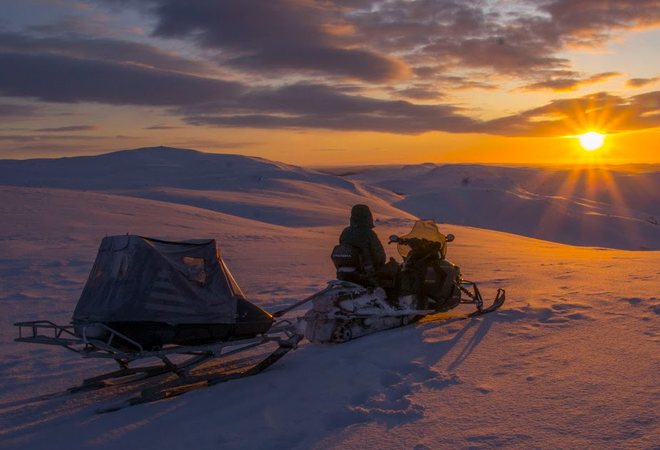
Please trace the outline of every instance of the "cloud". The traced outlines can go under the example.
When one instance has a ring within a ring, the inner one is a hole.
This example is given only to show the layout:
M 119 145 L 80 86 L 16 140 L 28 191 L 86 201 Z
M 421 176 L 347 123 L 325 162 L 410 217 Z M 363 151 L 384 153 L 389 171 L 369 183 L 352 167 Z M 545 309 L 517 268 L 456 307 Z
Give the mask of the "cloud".
M 360 42 L 386 53 L 396 53 L 416 70 L 441 61 L 445 71 L 482 70 L 501 75 L 514 75 L 523 79 L 535 80 L 544 72 L 570 69 L 570 62 L 563 52 L 579 47 L 598 48 L 624 32 L 642 27 L 657 26 L 660 21 L 660 9 L 657 0 L 586 0 L 582 1 L 566 0 L 475 0 L 460 2 L 449 0 L 392 0 L 351 12 L 350 18 Z
M 348 131 L 370 131 L 406 134 L 417 134 L 433 131 L 456 133 L 483 133 L 507 136 L 562 136 L 576 134 L 593 128 L 612 133 L 660 126 L 660 91 L 626 98 L 604 92 L 572 99 L 559 99 L 542 106 L 509 116 L 487 121 L 478 121 L 464 114 L 459 108 L 448 105 L 422 105 L 400 100 L 386 100 L 351 94 L 322 85 L 295 84 L 276 89 L 251 90 L 233 99 L 177 108 L 172 111 L 190 125 L 224 127 L 311 129 L 326 129 Z
M 181 129 L 185 127 L 183 127 L 170 125 L 166 123 L 159 123 L 161 124 L 156 124 L 152 126 L 147 127 L 143 127 L 143 129 L 150 130 L 166 130 Z
M 648 86 L 653 84 L 660 80 L 660 77 L 654 77 L 652 78 L 635 78 L 629 79 L 626 83 L 626 87 L 633 88 L 640 88 Z
M 606 133 L 615 133 L 660 127 L 660 90 L 627 98 L 603 92 L 574 99 L 563 99 L 555 100 L 541 107 L 535 108 L 513 115 L 485 122 L 480 125 L 481 132 L 507 136 L 526 136 L 553 137 L 580 134 L 593 129 Z
M 165 107 L 185 123 L 202 126 L 370 131 L 415 134 L 431 131 L 476 132 L 509 135 L 561 135 L 578 122 L 598 119 L 595 114 L 611 114 L 611 129 L 635 129 L 640 126 L 655 126 L 657 111 L 642 105 L 656 100 L 654 96 L 625 98 L 605 93 L 574 99 L 561 99 L 520 113 L 485 122 L 469 117 L 469 113 L 448 102 L 462 89 L 495 89 L 500 84 L 515 82 L 527 91 L 570 91 L 623 75 L 619 72 L 579 73 L 572 70 L 566 51 L 582 46 L 598 47 L 626 31 L 660 24 L 659 0 L 465 0 L 239 0 L 97 0 L 112 13 L 130 8 L 140 9 L 153 30 L 140 43 L 80 34 L 102 32 L 85 26 L 82 17 L 70 17 L 27 33 L 0 33 L 0 95 L 69 104 L 84 102 Z M 657 79 L 631 79 L 628 84 L 637 88 Z M 155 130 L 175 129 L 169 124 L 156 124 L 144 129 Z M 93 16 L 91 25 L 103 25 L 106 16 Z M 582 116 L 570 109 L 593 105 Z M 189 49 L 185 57 L 164 48 Z
M 574 91 L 584 86 L 601 83 L 615 77 L 623 76 L 625 74 L 618 72 L 604 72 L 581 78 L 576 75 L 565 77 L 561 77 L 553 78 L 539 82 L 534 83 L 523 86 L 519 89 L 526 91 L 530 91 L 551 90 L 555 92 L 565 92 Z
M 92 8 L 90 5 L 85 3 L 76 1 L 56 0 L 29 0 L 29 2 L 41 6 L 46 6 L 60 8 L 64 9 L 85 10 L 91 10 Z
M 145 44 L 106 38 L 92 38 L 75 35 L 39 37 L 21 33 L 0 33 L 0 51 L 23 54 L 41 55 L 46 54 L 65 56 L 88 60 L 94 60 L 109 63 L 130 64 L 170 71 L 192 74 L 207 74 L 212 71 L 211 65 L 207 63 L 183 58 L 164 51 L 154 46 Z
M 116 105 L 139 105 L 162 106 L 195 104 L 234 97 L 246 88 L 238 82 L 224 81 L 144 68 L 137 66 L 79 59 L 54 55 L 25 55 L 0 52 L 0 94 L 12 97 L 29 97 L 48 102 L 73 103 L 82 102 L 95 102 Z
M 488 88 L 498 82 L 489 75 L 514 76 L 536 83 L 541 78 L 551 79 L 556 71 L 570 70 L 571 63 L 564 53 L 577 47 L 598 48 L 627 31 L 660 24 L 660 8 L 657 0 L 474 0 L 458 2 L 454 0 L 279 0 L 101 0 L 105 4 L 118 8 L 135 7 L 155 19 L 154 36 L 162 38 L 185 39 L 203 49 L 213 51 L 218 65 L 265 78 L 280 78 L 282 73 L 313 78 L 317 84 L 322 76 L 344 76 L 374 84 L 405 80 L 409 75 L 431 81 L 439 77 L 462 77 L 467 70 L 474 70 L 464 88 Z M 425 69 L 438 65 L 442 66 L 431 72 Z M 564 84 L 570 90 L 572 81 L 567 79 Z
M 294 84 L 275 89 L 253 90 L 233 99 L 177 108 L 171 112 L 183 117 L 186 122 L 195 125 L 266 128 L 310 128 L 357 131 L 375 131 L 408 134 L 417 134 L 429 131 L 441 131 L 460 132 L 469 131 L 474 128 L 476 121 L 459 113 L 458 108 L 448 105 L 420 105 L 400 100 L 382 100 L 359 95 L 350 95 L 339 90 L 323 85 Z
M 40 109 L 36 106 L 32 105 L 6 104 L 0 104 L 0 116 L 3 120 L 7 120 L 11 118 L 22 118 L 31 117 L 37 114 Z
M 304 70 L 321 74 L 335 75 L 375 83 L 384 83 L 408 78 L 409 68 L 402 62 L 393 57 L 377 54 L 366 50 L 333 48 L 318 46 L 300 45 L 296 48 L 283 47 L 279 48 L 274 47 L 263 51 L 233 58 L 227 61 L 230 65 L 243 69 L 253 71 L 274 70 L 295 71 Z
M 77 126 L 70 126 L 50 128 L 43 128 L 35 130 L 36 132 L 53 133 L 65 132 L 88 131 L 95 131 L 101 128 L 99 125 L 81 125 Z
M 40 142 L 36 141 L 32 143 L 20 144 L 9 148 L 5 147 L 2 148 L 3 156 L 13 156 L 24 157 L 26 156 L 33 157 L 37 155 L 46 155 L 49 157 L 60 157 L 66 154 L 71 154 L 75 156 L 86 153 L 93 154 L 98 154 L 100 149 L 95 141 L 95 145 L 86 145 L 83 143 L 70 144 L 58 143 L 47 141 Z
M 109 26 L 113 21 L 112 17 L 102 14 L 97 14 L 93 15 L 70 15 L 63 18 L 54 23 L 31 26 L 31 30 L 50 33 L 72 33 L 98 35 L 111 35 L 115 34 L 119 31 Z
M 70 135 L 60 135 L 44 137 L 43 136 L 27 135 L 4 135 L 0 134 L 0 141 L 23 142 L 46 142 L 54 140 L 101 140 L 108 139 L 108 136 Z
M 604 92 L 577 98 L 555 100 L 543 106 L 527 110 L 520 113 L 488 121 L 478 121 L 462 114 L 458 108 L 446 105 L 421 105 L 403 101 L 383 100 L 347 94 L 323 86 L 293 85 L 282 89 L 265 92 L 253 92 L 236 100 L 243 106 L 220 104 L 210 104 L 181 108 L 177 111 L 188 124 L 208 126 L 268 128 L 307 128 L 349 131 L 371 131 L 404 134 L 417 134 L 433 131 L 456 133 L 483 133 L 503 136 L 554 137 L 578 134 L 595 129 L 607 133 L 615 133 L 660 127 L 660 90 L 627 98 Z
M 380 7 L 354 14 L 354 23 L 362 42 L 369 42 L 374 48 L 387 52 L 397 52 L 415 68 L 441 61 L 447 70 L 484 69 L 502 74 L 527 74 L 542 69 L 568 68 L 569 60 L 557 55 L 562 42 L 539 35 L 537 25 L 545 20 L 535 11 L 525 14 L 525 7 L 510 13 L 498 11 L 493 5 L 503 8 L 510 2 L 484 1 L 457 2 L 449 0 L 423 0 L 412 2 L 395 0 L 390 2 L 378 2 Z
M 660 6 L 657 0 L 609 0 L 605 2 L 601 0 L 554 0 L 547 2 L 541 3 L 540 9 L 549 14 L 549 18 L 556 27 L 556 31 L 551 31 L 547 28 L 543 31 L 546 36 L 558 36 L 566 45 L 593 47 L 609 41 L 622 31 L 657 26 L 660 22 Z
M 432 131 L 459 133 L 477 132 L 513 136 L 558 136 L 576 133 L 576 129 L 599 127 L 614 132 L 659 126 L 659 92 L 653 92 L 629 98 L 604 93 L 575 99 L 563 99 L 507 117 L 481 122 L 469 117 L 459 108 L 446 104 L 416 104 L 409 101 L 369 97 L 358 89 L 340 85 L 332 87 L 321 84 L 297 83 L 276 87 L 249 87 L 241 83 L 202 78 L 138 67 L 81 60 L 53 55 L 33 56 L 0 53 L 0 67 L 13 67 L 12 71 L 0 71 L 0 94 L 7 96 L 34 97 L 44 101 L 65 103 L 90 102 L 160 106 L 170 106 L 169 111 L 190 125 L 224 127 L 308 129 L 320 129 L 417 134 Z M 90 126 L 62 127 L 59 131 L 88 131 Z
M 355 46 L 346 41 L 345 32 L 352 29 L 345 15 L 347 8 L 327 2 L 292 0 L 257 0 L 223 1 L 195 0 L 184 1 L 170 0 L 150 1 L 151 10 L 157 21 L 152 35 L 162 38 L 188 39 L 206 50 L 216 50 L 219 64 L 237 69 L 261 73 L 265 70 L 346 77 L 366 82 L 379 83 L 404 79 L 410 75 L 407 64 L 397 57 L 372 50 L 366 46 Z M 138 5 L 134 2 L 118 2 L 144 9 L 144 4 Z M 105 2 L 117 6 L 117 1 Z
M 395 92 L 396 96 L 416 100 L 439 100 L 445 97 L 445 95 L 437 90 L 434 85 L 422 84 L 418 84 L 405 89 L 397 90 Z

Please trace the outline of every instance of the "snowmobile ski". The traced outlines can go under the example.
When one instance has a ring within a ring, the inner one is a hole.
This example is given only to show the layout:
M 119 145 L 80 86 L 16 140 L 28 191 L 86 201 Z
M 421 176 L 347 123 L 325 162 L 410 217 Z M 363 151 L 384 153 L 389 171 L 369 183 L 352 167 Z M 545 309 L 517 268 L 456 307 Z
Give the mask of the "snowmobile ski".
M 496 297 L 494 301 L 489 307 L 480 309 L 474 312 L 469 314 L 468 317 L 474 317 L 482 315 L 496 311 L 504 304 L 506 296 L 505 295 L 505 290 L 499 287 Z

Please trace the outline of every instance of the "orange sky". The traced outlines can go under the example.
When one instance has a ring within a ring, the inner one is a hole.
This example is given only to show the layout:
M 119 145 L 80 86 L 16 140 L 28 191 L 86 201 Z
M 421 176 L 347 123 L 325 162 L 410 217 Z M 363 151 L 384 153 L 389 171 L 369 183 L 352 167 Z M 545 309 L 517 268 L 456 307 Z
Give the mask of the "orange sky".
M 654 0 L 569 1 L 489 0 L 459 3 L 449 1 L 305 0 L 218 2 L 166 0 L 134 1 L 0 0 L 0 111 L 0 159 L 73 156 L 160 145 L 256 156 L 302 165 L 379 164 L 427 162 L 538 163 L 572 163 L 586 157 L 574 136 L 595 130 L 608 135 L 604 145 L 587 158 L 608 164 L 660 162 L 657 146 L 660 130 L 660 61 L 656 56 L 660 37 L 660 5 Z

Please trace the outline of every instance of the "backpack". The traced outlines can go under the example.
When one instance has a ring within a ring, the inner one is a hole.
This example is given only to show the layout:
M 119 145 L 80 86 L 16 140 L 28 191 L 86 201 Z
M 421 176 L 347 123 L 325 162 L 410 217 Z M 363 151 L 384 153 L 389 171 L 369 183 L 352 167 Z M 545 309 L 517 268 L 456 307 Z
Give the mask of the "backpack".
M 364 272 L 364 266 L 362 254 L 358 248 L 349 244 L 339 244 L 334 247 L 330 256 L 337 271 L 337 277 L 339 280 L 348 281 L 360 284 L 363 282 Z

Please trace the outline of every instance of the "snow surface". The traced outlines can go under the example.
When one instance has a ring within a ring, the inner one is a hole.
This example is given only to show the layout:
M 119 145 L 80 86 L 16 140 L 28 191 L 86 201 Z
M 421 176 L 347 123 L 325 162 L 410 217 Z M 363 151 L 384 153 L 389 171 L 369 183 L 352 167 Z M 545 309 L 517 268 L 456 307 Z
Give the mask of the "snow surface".
M 396 169 L 374 170 L 351 176 L 351 179 L 390 190 L 406 197 L 393 205 L 414 215 L 434 219 L 438 222 L 459 224 L 508 232 L 541 239 L 581 246 L 593 246 L 632 250 L 660 250 L 660 172 L 628 173 L 592 168 L 578 168 L 574 170 L 549 170 L 537 168 L 505 167 L 473 165 L 437 165 L 428 163 Z
M 507 288 L 507 302 L 501 311 L 468 321 L 444 316 L 337 345 L 317 345 L 306 342 L 262 374 L 192 392 L 172 399 L 96 416 L 95 409 L 136 393 L 128 388 L 106 390 L 21 405 L 21 400 L 65 389 L 115 366 L 81 358 L 61 348 L 15 343 L 15 321 L 43 319 L 68 324 L 103 235 L 131 233 L 168 239 L 218 238 L 224 259 L 248 298 L 272 312 L 323 288 L 335 274 L 328 256 L 354 202 L 372 205 L 380 238 L 409 231 L 414 216 L 395 208 L 414 197 L 415 207 L 436 208 L 434 196 L 404 197 L 387 191 L 398 189 L 396 173 L 379 175 L 367 185 L 369 173 L 351 181 L 269 161 L 226 155 L 212 155 L 208 161 L 232 161 L 233 183 L 213 183 L 212 170 L 191 178 L 203 154 L 167 149 L 116 153 L 97 160 L 25 161 L 32 171 L 0 161 L 0 357 L 0 449 L 72 448 L 327 449 L 660 449 L 660 260 L 657 253 L 589 247 L 578 239 L 579 247 L 455 224 L 442 224 L 441 231 L 457 235 L 447 254 L 467 278 L 478 282 L 485 297 L 492 298 L 498 286 Z M 539 196 L 553 196 L 549 183 L 544 192 L 520 181 L 528 170 L 464 166 L 474 179 L 499 191 L 522 188 Z M 535 223 L 519 208 L 506 212 L 521 234 L 533 235 Z M 401 186 L 424 182 L 423 173 L 437 169 L 427 165 L 401 170 Z M 636 197 L 626 194 L 627 201 L 651 206 L 652 194 L 641 189 Z M 607 221 L 597 213 L 591 226 L 614 230 L 624 222 Z M 113 176 L 101 167 L 134 167 L 140 159 L 140 169 Z M 534 177 L 561 178 L 557 173 L 531 170 Z M 606 203 L 589 197 L 584 203 L 604 209 Z M 270 180 L 265 188 L 253 176 L 257 172 Z M 162 172 L 154 167 L 174 163 L 179 167 Z M 254 214 L 273 204 L 278 213 Z M 647 245 L 658 244 L 658 236 L 649 232 Z M 430 180 L 425 193 L 432 193 L 436 185 Z M 453 195 L 464 196 L 462 182 Z M 571 204 L 579 201 L 559 192 Z M 471 311 L 461 307 L 451 313 Z

